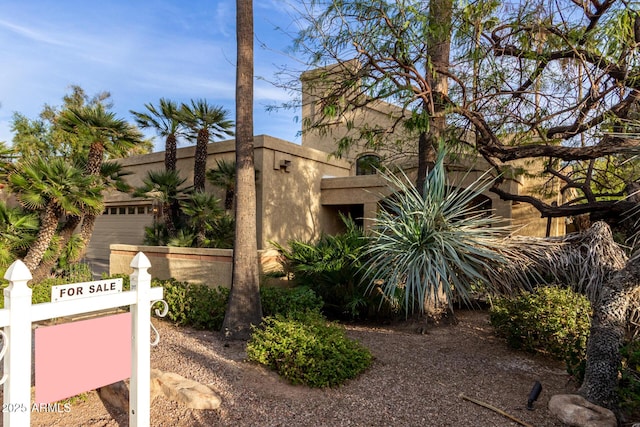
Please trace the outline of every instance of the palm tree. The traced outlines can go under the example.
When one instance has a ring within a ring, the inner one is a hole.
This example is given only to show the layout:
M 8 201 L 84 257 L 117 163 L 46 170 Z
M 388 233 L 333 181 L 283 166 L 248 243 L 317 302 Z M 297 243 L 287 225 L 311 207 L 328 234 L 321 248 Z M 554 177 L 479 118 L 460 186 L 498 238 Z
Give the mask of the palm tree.
M 31 212 L 26 212 L 18 207 L 9 207 L 4 201 L 0 201 L 0 266 L 5 267 L 9 266 L 17 258 L 22 258 L 33 242 L 38 231 L 38 214 Z
M 215 186 L 222 188 L 225 192 L 224 207 L 226 211 L 231 211 L 233 207 L 235 195 L 236 177 L 236 166 L 235 162 L 228 162 L 224 160 L 216 160 L 216 168 L 208 170 L 206 174 L 206 177 L 209 182 Z
M 253 0 L 236 0 L 237 23 L 236 28 L 237 43 L 236 112 L 237 127 L 236 148 L 236 228 L 233 261 L 232 285 L 229 301 L 222 328 L 229 339 L 249 339 L 252 325 L 257 325 L 261 322 L 262 314 L 259 287 L 259 269 L 257 251 L 255 173 L 253 147 L 253 44 L 254 40 L 253 19 Z
M 133 115 L 138 126 L 142 129 L 153 128 L 161 136 L 165 138 L 165 167 L 167 171 L 176 170 L 177 154 L 177 138 L 182 135 L 183 129 L 183 124 L 180 119 L 180 110 L 177 104 L 173 101 L 163 98 L 161 98 L 157 107 L 152 104 L 144 104 L 149 113 L 143 113 L 130 111 Z
M 32 272 L 33 280 L 38 281 L 48 276 L 52 270 L 61 259 L 65 252 L 71 255 L 65 258 L 72 261 L 79 259 L 83 250 L 82 238 L 78 239 L 75 233 L 76 228 L 79 226 L 83 217 L 75 215 L 68 215 L 65 222 L 58 231 L 58 238 L 51 249 L 51 255 L 43 258 L 36 270 Z M 121 178 L 129 173 L 122 171 L 122 165 L 113 161 L 107 161 L 102 164 L 101 171 L 101 175 L 106 188 L 112 188 L 122 192 L 129 192 L 130 186 Z
M 164 170 L 166 171 L 148 171 L 146 176 L 143 180 L 143 186 L 136 189 L 134 192 L 134 197 L 150 197 L 159 201 L 162 207 L 162 214 L 167 231 L 170 238 L 175 237 L 176 233 L 176 228 L 174 220 L 176 216 L 172 213 L 173 207 L 177 202 L 179 195 L 187 190 L 187 187 L 182 187 L 186 180 L 180 176 L 178 171 Z
M 103 104 L 98 104 L 66 109 L 59 115 L 58 123 L 61 128 L 68 132 L 81 136 L 89 144 L 85 170 L 87 175 L 100 176 L 103 162 L 107 158 L 114 158 L 126 156 L 135 146 L 144 143 L 143 136 L 140 131 L 122 119 L 117 118 L 115 113 L 106 110 Z M 84 244 L 85 250 L 91 237 L 95 225 L 96 213 L 88 213 L 83 216 L 81 231 L 81 237 Z M 79 254 L 79 258 L 83 255 L 84 251 Z
M 44 159 L 40 157 L 35 157 L 19 165 L 8 177 L 10 189 L 24 208 L 40 212 L 40 227 L 35 241 L 26 254 L 24 262 L 29 269 L 33 271 L 38 266 L 50 244 L 55 233 L 61 216 L 66 215 L 80 216 L 84 213 L 94 215 L 103 210 L 102 195 L 103 185 L 94 176 L 87 176 L 78 168 L 63 158 Z
M 206 233 L 207 228 L 211 228 L 211 225 L 215 220 L 223 215 L 223 211 L 219 206 L 220 200 L 213 196 L 202 191 L 194 191 L 188 198 L 180 203 L 183 213 L 187 215 L 192 226 L 195 232 L 195 239 L 196 247 L 205 247 Z
M 233 125 L 232 121 L 228 119 L 228 111 L 221 107 L 214 107 L 208 104 L 206 100 L 200 99 L 196 101 L 191 100 L 191 105 L 182 104 L 180 118 L 190 130 L 189 138 L 196 139 L 196 146 L 194 162 L 194 179 L 193 184 L 195 190 L 204 190 L 206 174 L 207 150 L 208 143 L 213 139 L 234 135 L 231 129 Z

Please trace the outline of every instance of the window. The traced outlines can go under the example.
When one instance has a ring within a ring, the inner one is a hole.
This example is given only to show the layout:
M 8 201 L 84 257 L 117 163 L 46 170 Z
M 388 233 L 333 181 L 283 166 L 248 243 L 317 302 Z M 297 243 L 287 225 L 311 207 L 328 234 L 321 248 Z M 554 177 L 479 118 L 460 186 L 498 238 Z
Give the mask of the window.
M 376 155 L 368 154 L 360 157 L 356 160 L 356 175 L 371 175 L 376 174 L 377 170 L 381 165 L 380 157 Z

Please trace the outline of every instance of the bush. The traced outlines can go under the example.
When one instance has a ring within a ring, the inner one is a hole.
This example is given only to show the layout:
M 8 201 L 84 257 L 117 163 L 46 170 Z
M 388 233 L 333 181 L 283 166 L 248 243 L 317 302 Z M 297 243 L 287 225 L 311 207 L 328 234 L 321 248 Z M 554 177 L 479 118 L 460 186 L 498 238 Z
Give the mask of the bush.
M 583 379 L 586 347 L 590 326 L 591 307 L 587 298 L 570 290 L 557 287 L 538 287 L 534 293 L 526 293 L 510 298 L 500 298 L 495 301 L 490 311 L 490 322 L 499 336 L 506 338 L 508 344 L 514 348 L 546 354 L 566 362 L 568 372 L 579 381 Z
M 224 318 L 229 295 L 229 289 L 224 287 L 211 287 L 201 284 L 193 284 L 184 282 L 180 282 L 173 280 L 163 281 L 157 284 L 164 287 L 164 300 L 167 302 L 169 309 L 167 316 L 169 319 L 179 325 L 185 325 L 192 326 L 199 329 L 218 330 L 221 328 Z
M 286 317 L 279 315 L 265 318 L 262 325 L 253 329 L 252 336 L 247 345 L 247 359 L 269 367 L 294 384 L 302 384 L 312 387 L 330 387 L 337 386 L 355 377 L 370 366 L 372 359 L 370 351 L 346 336 L 343 328 L 333 323 L 328 323 L 324 317 L 317 312 L 305 312 Z
M 286 315 L 294 312 L 319 311 L 323 305 L 323 301 L 312 289 L 303 286 L 291 288 L 286 288 L 269 286 L 267 287 L 261 287 L 260 291 L 262 308 L 264 317 L 277 315 L 278 314 Z
M 362 230 L 350 218 L 342 217 L 348 230 L 342 235 L 324 235 L 314 244 L 297 241 L 289 241 L 289 250 L 274 243 L 284 259 L 285 269 L 293 273 L 295 282 L 299 285 L 309 287 L 324 300 L 323 312 L 331 318 L 344 319 L 360 319 L 370 317 L 394 317 L 399 311 L 398 307 L 391 303 L 378 292 L 367 292 L 367 284 L 363 281 L 361 255 L 365 250 L 367 241 Z

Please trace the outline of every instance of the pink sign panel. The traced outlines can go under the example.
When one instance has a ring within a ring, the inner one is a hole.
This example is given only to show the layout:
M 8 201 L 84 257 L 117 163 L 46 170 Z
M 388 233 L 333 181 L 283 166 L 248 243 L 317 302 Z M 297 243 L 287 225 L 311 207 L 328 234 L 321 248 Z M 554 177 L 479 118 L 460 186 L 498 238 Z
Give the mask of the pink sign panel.
M 124 313 L 115 315 L 45 327 L 40 327 L 35 330 L 35 403 L 51 403 L 131 377 L 131 313 Z

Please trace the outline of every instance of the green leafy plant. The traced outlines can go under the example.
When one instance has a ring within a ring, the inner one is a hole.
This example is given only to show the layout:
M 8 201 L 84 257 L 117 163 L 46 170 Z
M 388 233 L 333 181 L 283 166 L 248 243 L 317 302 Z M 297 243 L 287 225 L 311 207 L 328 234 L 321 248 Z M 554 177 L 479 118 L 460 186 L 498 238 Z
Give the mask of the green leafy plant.
M 363 280 L 361 256 L 365 249 L 367 242 L 362 229 L 350 218 L 341 216 L 347 231 L 337 235 L 323 235 L 316 244 L 297 241 L 289 241 L 289 249 L 274 243 L 283 257 L 285 270 L 293 272 L 295 283 L 312 289 L 324 300 L 323 313 L 332 318 L 345 319 L 355 319 L 368 317 L 384 313 L 392 317 L 397 311 L 397 307 L 386 303 L 379 293 L 367 293 L 367 286 Z M 382 307 L 382 312 L 377 311 Z
M 586 344 L 590 329 L 591 306 L 587 298 L 566 288 L 552 287 L 538 287 L 534 292 L 521 294 L 517 296 L 497 298 L 490 309 L 490 322 L 498 335 L 504 338 L 511 347 L 528 351 L 546 354 L 566 362 L 568 372 L 581 382 L 583 377 L 586 352 Z
M 229 289 L 224 287 L 212 287 L 202 284 L 194 284 L 183 282 L 179 282 L 173 279 L 159 283 L 164 287 L 164 300 L 168 303 L 169 310 L 167 315 L 169 319 L 179 325 L 188 325 L 198 329 L 219 330 L 222 325 L 229 295 Z
M 370 366 L 372 359 L 371 353 L 359 343 L 346 337 L 344 329 L 336 324 L 327 322 L 323 316 L 316 312 L 311 311 L 303 314 L 299 313 L 289 317 L 279 315 L 265 318 L 262 325 L 254 328 L 251 338 L 247 345 L 247 360 L 266 365 L 294 384 L 302 384 L 312 387 L 331 387 L 340 385 L 358 375 Z
M 266 286 L 260 288 L 260 295 L 263 312 L 263 316 L 273 316 L 278 314 L 285 315 L 295 312 L 318 311 L 323 307 L 323 300 L 312 289 L 302 286 L 289 288 L 270 286 Z

